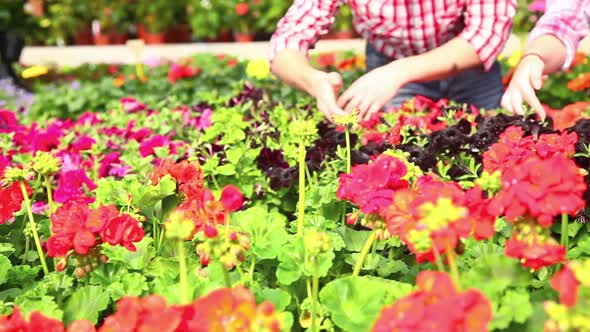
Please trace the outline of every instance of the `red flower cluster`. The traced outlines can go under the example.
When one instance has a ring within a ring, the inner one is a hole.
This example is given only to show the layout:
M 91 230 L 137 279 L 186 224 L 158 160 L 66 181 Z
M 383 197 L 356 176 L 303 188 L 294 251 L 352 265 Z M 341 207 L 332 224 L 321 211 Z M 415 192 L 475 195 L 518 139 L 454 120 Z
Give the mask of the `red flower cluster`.
M 196 164 L 186 160 L 184 160 L 178 163 L 171 159 L 164 159 L 154 171 L 151 177 L 152 184 L 154 185 L 158 183 L 160 179 L 167 175 L 169 175 L 176 180 L 178 189 L 180 193 L 184 194 L 186 198 L 195 196 L 204 188 L 204 181 L 202 171 Z
M 211 191 L 207 189 L 203 189 L 193 195 L 188 197 L 188 200 L 179 205 L 177 208 L 183 215 L 194 223 L 195 227 L 193 235 L 203 230 L 207 237 L 216 237 L 218 233 L 216 225 L 221 224 L 225 224 L 226 218 L 230 212 L 234 212 L 241 208 L 244 200 L 243 196 L 235 186 L 229 185 L 223 188 L 220 199 L 216 199 Z
M 133 243 L 139 241 L 143 238 L 144 232 L 137 220 L 127 214 L 122 214 L 113 206 L 102 206 L 95 210 L 90 209 L 83 200 L 72 200 L 60 207 L 51 217 L 52 225 L 51 229 L 53 234 L 47 239 L 47 251 L 49 256 L 54 257 L 66 256 L 71 249 L 81 255 L 86 255 L 93 246 L 102 241 L 114 245 L 120 244 L 132 252 L 136 250 Z
M 20 185 L 18 182 L 16 182 L 5 188 L 0 188 L 0 224 L 3 224 L 13 218 L 14 213 L 20 211 L 22 206 L 22 203 L 24 199 Z
M 168 74 L 168 81 L 173 84 L 177 82 L 177 81 L 181 79 L 192 78 L 198 75 L 201 71 L 201 67 L 195 67 L 188 65 L 173 63 L 170 67 Z
M 369 214 L 378 213 L 384 216 L 386 211 L 393 199 L 393 195 L 396 191 L 409 187 L 408 181 L 400 179 L 406 175 L 407 171 L 406 165 L 398 159 L 387 155 L 381 155 L 371 163 L 366 165 L 358 165 L 353 167 L 350 174 L 341 174 L 339 180 L 339 187 L 336 194 L 338 198 L 342 200 L 346 199 L 357 205 L 364 214 Z
M 483 162 L 484 170 L 490 173 L 490 174 L 497 170 L 503 171 L 515 168 L 518 164 L 535 155 L 543 159 L 550 158 L 556 155 L 562 155 L 568 158 L 573 156 L 575 152 L 575 145 L 578 139 L 576 133 L 549 134 L 540 136 L 536 142 L 532 136 L 524 137 L 524 130 L 520 127 L 508 127 L 500 136 L 499 141 L 483 154 Z
M 571 307 L 575 306 L 577 302 L 578 292 L 580 285 L 580 281 L 578 280 L 574 271 L 572 268 L 572 264 L 571 262 L 563 266 L 561 270 L 554 275 L 550 282 L 551 287 L 556 290 L 559 294 L 559 299 L 560 303 L 566 305 L 567 307 Z
M 477 290 L 468 290 L 464 292 L 458 292 L 447 274 L 433 271 L 422 271 L 417 277 L 417 284 L 418 290 L 407 296 L 400 299 L 387 308 L 382 309 L 381 314 L 372 327 L 372 332 L 388 332 L 392 331 L 407 332 L 427 332 L 431 331 L 444 332 L 477 332 L 488 331 L 488 326 L 492 316 L 492 307 L 490 301 Z
M 267 302 L 257 305 L 253 294 L 244 287 L 239 286 L 233 289 L 218 289 L 199 299 L 190 304 L 182 306 L 169 306 L 161 296 L 153 295 L 144 298 L 126 297 L 119 300 L 116 312 L 105 319 L 103 325 L 96 328 L 89 322 L 85 320 L 74 321 L 67 327 L 67 332 L 133 332 L 137 331 L 148 332 L 199 332 L 222 331 L 256 332 L 261 331 L 277 332 L 281 330 L 281 323 L 272 303 Z M 63 322 L 43 316 L 40 312 L 32 312 L 27 323 L 17 307 L 10 316 L 0 316 L 0 331 L 7 332 L 66 332 Z
M 488 210 L 496 216 L 505 215 L 509 221 L 514 221 L 518 218 L 527 215 L 535 217 L 542 226 L 549 227 L 553 222 L 554 217 L 561 214 L 574 214 L 585 206 L 583 195 L 587 186 L 583 176 L 574 161 L 560 154 L 556 154 L 549 158 L 542 159 L 536 155 L 531 156 L 526 159 L 515 164 L 511 167 L 504 170 L 501 177 L 503 189 L 493 198 Z
M 460 238 L 465 238 L 473 235 L 477 240 L 491 237 L 494 233 L 494 227 L 495 217 L 486 212 L 487 200 L 483 198 L 481 189 L 476 187 L 466 192 L 456 183 L 437 180 L 429 176 L 422 176 L 416 183 L 415 188 L 397 191 L 394 196 L 393 202 L 389 207 L 385 215 L 388 229 L 391 234 L 400 236 L 402 240 L 416 256 L 418 263 L 426 260 L 434 262 L 437 256 L 446 250 L 455 248 Z
M 566 255 L 566 251 L 565 247 L 560 245 L 552 238 L 549 230 L 536 224 L 534 220 L 525 220 L 519 222 L 514 225 L 514 231 L 512 237 L 506 242 L 505 253 L 508 256 L 519 260 L 524 267 L 528 267 L 535 270 L 565 261 Z

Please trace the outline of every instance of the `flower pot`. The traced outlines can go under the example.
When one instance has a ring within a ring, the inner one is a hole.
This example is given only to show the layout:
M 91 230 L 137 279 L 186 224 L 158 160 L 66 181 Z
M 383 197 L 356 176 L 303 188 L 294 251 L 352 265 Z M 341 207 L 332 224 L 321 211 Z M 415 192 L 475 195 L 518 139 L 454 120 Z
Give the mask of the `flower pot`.
M 93 43 L 93 39 L 92 32 L 89 26 L 79 31 L 73 37 L 75 46 L 76 45 L 92 45 Z
M 109 36 L 112 44 L 124 44 L 127 42 L 128 38 L 128 33 L 126 33 L 112 32 Z
M 334 31 L 336 32 L 331 32 L 323 36 L 322 35 L 322 39 L 327 40 L 332 40 L 347 39 L 351 39 L 355 38 L 354 31 Z
M 18 62 L 23 49 L 25 45 L 25 41 L 24 36 L 18 33 L 9 31 L 0 33 L 0 50 L 1 58 L 7 63 Z
M 219 33 L 218 40 L 222 42 L 231 42 L 233 37 L 232 34 L 231 30 L 224 30 Z
M 234 32 L 234 40 L 237 42 L 250 42 L 254 41 L 255 37 L 256 36 L 252 33 L 246 33 L 238 32 Z
M 145 35 L 146 35 L 146 31 L 145 27 L 141 24 L 137 23 L 139 24 L 136 24 L 136 29 L 137 37 L 140 39 L 144 39 Z
M 143 37 L 140 39 L 144 40 L 146 44 L 161 44 L 165 43 L 165 38 L 166 34 L 162 32 L 163 33 L 157 33 L 145 32 Z
M 192 35 L 191 27 L 187 24 L 179 24 L 166 32 L 165 37 L 165 42 L 170 43 L 187 43 L 191 41 Z
M 97 34 L 93 35 L 94 44 L 97 45 L 110 45 L 111 43 L 111 41 L 109 35 L 100 33 L 101 34 Z

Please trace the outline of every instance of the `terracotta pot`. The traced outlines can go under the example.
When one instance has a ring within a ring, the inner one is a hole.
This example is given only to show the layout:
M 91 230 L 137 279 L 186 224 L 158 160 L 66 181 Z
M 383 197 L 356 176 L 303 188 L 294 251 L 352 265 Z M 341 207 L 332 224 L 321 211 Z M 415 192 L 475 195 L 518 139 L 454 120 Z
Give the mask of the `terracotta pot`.
M 231 30 L 225 30 L 220 32 L 218 37 L 219 41 L 224 42 L 229 42 L 233 41 L 232 34 Z
M 142 38 L 145 42 L 147 44 L 161 44 L 165 43 L 165 38 L 166 34 L 164 33 L 153 33 L 145 32 L 144 36 Z
M 87 27 L 78 32 L 74 35 L 74 41 L 75 45 L 92 45 L 93 43 L 93 39 L 92 32 L 90 28 L 91 27 Z
M 109 35 L 101 34 L 97 34 L 93 35 L 94 44 L 97 45 L 110 45 L 111 43 Z
M 255 35 L 251 33 L 247 33 L 235 32 L 234 35 L 234 40 L 237 42 L 250 42 L 254 41 L 255 37 Z
M 139 24 L 136 24 L 136 28 L 137 36 L 139 39 L 144 39 L 145 35 L 146 35 L 146 31 L 145 27 L 141 24 L 137 23 Z
M 351 39 L 355 38 L 354 31 L 334 31 L 336 32 L 331 32 L 323 36 L 322 35 L 322 39 L 328 40 L 347 39 Z
M 166 43 L 187 43 L 191 41 L 192 35 L 191 27 L 187 24 L 179 24 L 166 32 L 165 39 Z
M 128 33 L 124 33 L 112 32 L 109 36 L 112 44 L 124 44 L 127 42 L 128 38 Z

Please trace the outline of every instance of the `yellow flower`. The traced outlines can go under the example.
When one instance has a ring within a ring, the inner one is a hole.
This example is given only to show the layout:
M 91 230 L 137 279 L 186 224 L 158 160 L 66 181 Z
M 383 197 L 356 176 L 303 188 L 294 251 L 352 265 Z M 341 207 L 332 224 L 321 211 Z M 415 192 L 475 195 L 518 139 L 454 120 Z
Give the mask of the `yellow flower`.
M 520 60 L 522 56 L 522 51 L 518 50 L 510 54 L 510 55 L 507 60 L 507 64 L 511 67 L 515 67 L 518 63 Z
M 254 77 L 258 79 L 262 79 L 267 78 L 270 74 L 270 69 L 267 60 L 263 59 L 254 59 L 256 60 L 251 60 L 248 64 L 246 70 L 247 75 L 251 77 Z
M 21 75 L 24 79 L 26 79 L 38 77 L 44 75 L 48 73 L 48 68 L 43 66 L 31 66 L 23 71 Z

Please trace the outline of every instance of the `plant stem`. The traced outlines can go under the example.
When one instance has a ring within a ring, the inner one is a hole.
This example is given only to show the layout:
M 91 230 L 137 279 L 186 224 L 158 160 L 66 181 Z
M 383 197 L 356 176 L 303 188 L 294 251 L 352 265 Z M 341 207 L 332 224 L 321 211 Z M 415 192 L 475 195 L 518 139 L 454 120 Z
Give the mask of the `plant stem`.
M 568 214 L 564 213 L 563 215 L 562 213 L 561 235 L 561 239 L 560 243 L 565 246 L 566 250 L 566 254 L 569 244 L 569 233 L 568 229 L 569 223 L 569 218 Z
M 29 220 L 32 230 L 36 246 L 45 276 L 49 273 L 47 265 L 40 241 L 33 215 L 32 210 L 31 204 L 24 181 L 20 181 L 20 187 L 24 198 Z
M 49 208 L 50 215 L 54 213 L 55 209 L 55 207 L 53 199 L 52 189 L 50 181 L 50 179 L 47 175 L 45 178 L 45 184 L 47 193 Z
M 347 156 L 346 164 L 347 168 L 346 169 L 346 173 L 350 173 L 351 171 L 351 151 L 350 134 L 350 130 L 349 125 L 345 125 L 345 131 L 346 151 L 346 158 Z
M 306 168 L 305 159 L 305 153 L 306 155 L 305 146 L 303 142 L 304 141 L 300 141 L 299 146 L 299 200 L 297 224 L 297 235 L 302 235 L 304 223 L 305 201 L 305 166 Z
M 177 245 L 179 265 L 180 281 L 180 285 L 181 299 L 184 305 L 189 302 L 188 294 L 187 271 L 186 263 L 185 259 L 185 255 L 184 240 L 177 240 Z
M 367 255 L 371 248 L 372 244 L 375 239 L 375 231 L 372 231 L 368 238 L 367 239 L 360 253 L 357 261 L 355 264 L 352 276 L 358 276 L 363 265 L 365 259 Z
M 462 289 L 461 288 L 459 276 L 459 273 L 456 260 L 456 256 L 453 248 L 451 248 L 450 243 L 447 243 L 446 251 L 447 257 L 449 264 L 451 277 L 454 283 L 458 290 Z
M 252 286 L 254 281 L 254 274 L 256 262 L 256 258 L 253 254 L 251 264 L 249 269 L 250 281 L 250 286 Z
M 319 286 L 319 271 L 317 260 L 314 260 L 314 269 L 312 278 L 312 307 L 311 312 L 312 310 L 311 331 L 314 332 L 318 332 L 319 330 L 317 326 L 317 314 Z
M 443 266 L 441 258 L 437 248 L 436 247 L 434 243 L 433 244 L 433 252 L 435 257 L 435 261 L 437 268 L 439 272 L 445 272 L 444 266 Z
M 231 282 L 229 272 L 225 266 L 223 267 L 224 275 L 224 281 L 227 288 L 231 288 Z

